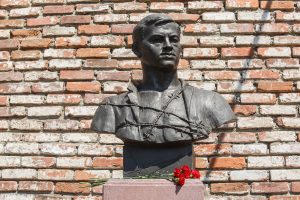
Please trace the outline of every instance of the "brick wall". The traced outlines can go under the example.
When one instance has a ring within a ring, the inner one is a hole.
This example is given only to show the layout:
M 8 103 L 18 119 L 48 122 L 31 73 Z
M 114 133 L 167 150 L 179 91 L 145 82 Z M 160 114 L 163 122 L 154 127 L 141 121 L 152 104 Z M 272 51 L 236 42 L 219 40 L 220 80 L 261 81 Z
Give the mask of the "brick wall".
M 141 65 L 130 49 L 132 42 L 131 33 L 135 23 L 151 12 L 159 12 L 168 13 L 182 25 L 182 36 L 183 54 L 178 75 L 192 85 L 221 93 L 231 104 L 238 117 L 238 122 L 224 126 L 211 135 L 209 139 L 195 144 L 196 166 L 202 173 L 202 178 L 207 186 L 207 193 L 214 199 L 300 199 L 300 120 L 299 116 L 300 88 L 299 58 L 300 54 L 300 2 L 290 1 L 229 0 L 219 1 L 157 1 L 137 0 L 132 2 L 124 0 L 77 0 L 0 0 L 0 146 L 0 199 L 72 199 L 101 199 L 101 188 L 80 188 L 79 182 L 94 178 L 122 177 L 122 142 L 111 134 L 96 134 L 89 129 L 91 120 L 98 103 L 105 97 L 124 91 L 129 80 L 141 78 Z

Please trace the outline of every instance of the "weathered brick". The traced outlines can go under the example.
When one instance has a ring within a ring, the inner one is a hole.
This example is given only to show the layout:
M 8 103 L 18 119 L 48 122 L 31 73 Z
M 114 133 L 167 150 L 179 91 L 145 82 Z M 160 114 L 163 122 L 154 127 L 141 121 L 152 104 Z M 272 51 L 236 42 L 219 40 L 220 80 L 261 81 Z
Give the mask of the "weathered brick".
M 179 79 L 188 80 L 202 80 L 202 72 L 195 70 L 186 70 L 184 71 L 179 71 L 178 73 L 178 77 Z M 142 79 L 142 70 L 141 73 L 140 79 Z
M 100 91 L 101 87 L 100 83 L 98 82 L 67 82 L 66 89 L 67 91 L 74 92 L 83 92 L 98 93 Z
M 194 147 L 194 151 L 196 156 L 216 155 L 223 155 L 230 154 L 231 150 L 231 145 L 229 144 L 200 144 Z
M 53 190 L 54 186 L 55 185 L 51 182 L 37 181 L 20 181 L 19 184 L 18 189 L 19 191 L 28 192 L 33 192 L 31 191 L 40 192 L 51 192 Z
M 264 170 L 237 170 L 235 171 L 231 171 L 230 173 L 230 177 L 232 181 L 265 181 L 269 179 L 268 171 Z
M 257 86 L 257 90 L 263 92 L 291 92 L 293 89 L 293 83 L 291 82 L 284 82 L 266 81 L 260 81 Z
M 263 105 L 261 106 L 260 107 L 260 113 L 263 115 L 295 115 L 297 114 L 297 111 L 296 106 L 289 105 L 291 106 L 285 105 L 270 105 L 272 106 L 267 105 Z
M 71 36 L 75 34 L 76 32 L 76 31 L 75 27 L 44 27 L 43 30 L 43 36 L 44 36 L 48 37 L 47 36 L 51 37 L 58 36 Z
M 253 48 L 249 47 L 241 47 L 237 48 L 236 47 L 232 48 L 222 48 L 221 51 L 221 56 L 224 58 L 228 58 L 239 57 L 237 58 L 245 57 L 249 57 L 253 56 L 254 52 Z
M 147 4 L 145 3 L 139 3 L 133 2 L 127 3 L 128 2 L 124 3 L 115 3 L 113 6 L 114 13 L 115 12 L 120 13 L 124 13 L 128 12 L 132 13 L 137 12 L 142 12 L 146 11 L 147 7 Z M 151 10 L 151 7 L 150 8 Z
M 12 0 L 2 0 L 0 3 L 0 7 L 6 8 L 11 7 L 26 7 L 30 5 L 30 0 L 22 0 L 18 1 Z
M 43 103 L 45 100 L 45 96 L 39 95 L 13 95 L 11 96 L 10 97 L 10 104 L 18 104 L 16 105 L 23 104 L 21 105 L 30 104 L 43 104 Z
M 60 92 L 64 91 L 64 83 L 62 82 L 38 82 L 40 83 L 36 83 L 32 84 L 32 88 L 31 88 L 33 93 L 51 93 Z
M 27 19 L 27 26 L 31 27 L 42 26 L 54 25 L 58 23 L 59 21 L 58 17 L 54 16 L 50 16 L 46 17 L 42 17 L 38 18 Z
M 252 94 L 241 94 L 241 101 L 242 103 L 251 104 L 258 104 L 256 103 L 263 104 L 275 104 L 276 102 L 276 96 L 275 94 L 261 93 L 256 93 L 255 96 Z
M 15 181 L 0 181 L 0 191 L 3 192 L 15 192 L 18 188 L 18 183 Z
M 25 81 L 49 81 L 53 80 L 52 81 L 57 79 L 58 77 L 57 72 L 43 71 L 33 71 L 31 72 L 25 72 L 24 77 Z
M 45 6 L 43 12 L 44 15 L 51 14 L 72 14 L 74 10 L 74 6 L 72 5 L 66 5 L 62 6 L 60 5 L 58 6 Z
M 17 72 L 0 72 L 0 81 L 3 82 L 18 82 L 23 80 L 23 73 Z
M 199 169 L 200 168 L 208 168 L 209 165 L 208 162 L 207 158 L 197 157 L 196 156 L 194 161 L 195 163 L 195 168 Z
M 285 117 L 279 117 L 277 121 L 278 126 L 286 128 L 299 128 L 300 126 L 300 120 L 299 118 Z
M 6 61 L 4 62 L 0 62 L 0 71 L 12 71 L 13 69 L 13 62 L 11 61 Z
M 133 30 L 136 25 L 134 24 L 118 24 L 114 25 L 111 25 L 111 30 L 112 34 L 132 34 Z
M 228 132 L 220 134 L 219 138 L 219 142 L 237 143 L 252 143 L 256 141 L 256 134 L 251 132 L 239 132 L 227 133 Z
M 275 36 L 274 39 L 274 45 L 298 45 L 300 44 L 300 40 L 299 37 L 295 36 L 288 36 L 284 35 L 286 36 Z
M 109 48 L 81 48 L 76 51 L 76 57 L 81 58 L 107 58 L 110 54 Z
M 123 158 L 117 157 L 112 157 L 108 158 L 104 157 L 95 157 L 93 160 L 93 168 L 102 169 L 121 169 L 123 166 Z
M 127 14 L 103 14 L 99 15 L 95 15 L 94 18 L 94 22 L 97 23 L 102 23 L 100 24 L 107 23 L 124 23 L 128 21 L 128 19 Z
M 112 156 L 113 152 L 113 146 L 108 145 L 92 144 L 80 144 L 78 148 L 78 154 L 80 155 L 97 156 Z
M 187 24 L 184 29 L 184 32 L 187 33 L 214 33 L 218 31 L 218 26 L 215 24 Z
M 260 169 L 267 168 L 277 168 L 284 167 L 284 157 L 282 156 L 260 156 L 254 157 L 250 156 L 249 158 L 248 156 L 248 168 L 256 168 Z
M 280 94 L 279 98 L 281 103 L 285 103 L 283 104 L 290 103 L 296 103 L 300 102 L 300 94 L 298 93 L 284 93 L 286 94 L 282 93 L 284 94 Z
M 58 159 L 57 157 L 57 162 L 56 166 L 60 168 L 84 168 L 92 166 L 92 159 L 88 157 L 59 157 Z
M 287 156 L 286 159 L 286 165 L 287 167 L 291 167 L 295 168 L 296 167 L 300 167 L 300 156 Z
M 43 125 L 44 124 L 40 121 L 36 120 L 23 119 L 21 120 L 17 119 L 13 119 L 15 120 L 11 120 L 10 124 L 10 128 L 14 130 L 28 130 L 37 131 L 42 129 Z
M 42 143 L 44 144 L 40 144 L 39 149 L 40 147 L 41 154 L 48 155 L 75 155 L 77 152 L 76 146 L 75 144 L 65 143 Z
M 60 133 L 25 133 L 23 134 L 22 135 L 22 140 L 26 142 L 58 142 L 60 139 Z
M 46 157 L 36 156 L 34 157 L 28 156 L 21 158 L 22 166 L 23 167 L 40 168 L 50 168 L 55 166 L 56 162 L 56 158 L 50 157 Z
M 208 47 L 215 46 L 233 46 L 234 44 L 234 39 L 233 37 L 221 36 L 202 36 L 198 39 L 200 39 L 200 46 L 210 46 Z
M 289 142 L 291 143 L 272 143 L 270 147 L 270 153 L 275 154 L 299 154 L 300 150 L 300 143 L 295 143 Z
M 36 28 L 34 29 L 20 29 L 12 30 L 11 33 L 13 37 L 22 38 L 30 37 L 34 38 L 32 37 L 37 37 L 41 36 L 41 32 L 40 28 Z
M 203 13 L 202 14 L 202 20 L 208 22 L 213 22 L 217 23 L 220 22 L 234 22 L 236 20 L 235 15 L 233 12 L 205 12 Z
M 232 154 L 243 155 L 263 155 L 268 153 L 268 148 L 266 144 L 233 144 L 232 147 Z
M 11 94 L 26 93 L 30 93 L 30 86 L 29 84 L 19 83 L 1 83 L 0 86 L 0 94 Z
M 0 28 L 23 28 L 25 21 L 26 20 L 20 19 L 8 20 L 4 19 L 6 20 L 0 20 Z
M 279 79 L 280 77 L 280 72 L 276 70 L 248 70 L 250 71 L 246 71 L 243 75 L 244 78 L 247 79 Z
M 274 59 L 270 58 L 272 59 L 267 59 L 266 61 L 267 67 L 274 68 L 299 68 L 300 66 L 299 67 L 299 63 L 298 61 L 300 60 L 293 58 L 283 58 L 279 59 L 275 58 Z
M 244 116 L 248 116 L 252 115 L 256 113 L 256 106 L 252 105 L 234 105 L 233 110 L 236 114 L 239 114 Z
M 60 79 L 63 80 L 93 80 L 94 78 L 94 72 L 91 70 L 82 70 L 78 71 L 72 70 L 61 70 L 60 73 Z
M 230 23 L 228 24 L 221 24 L 220 28 L 220 32 L 222 33 L 226 33 L 230 34 L 234 33 L 243 34 L 250 34 L 255 32 L 253 24 L 241 23 Z
M 236 45 L 245 46 L 243 45 L 260 46 L 267 46 L 271 45 L 272 41 L 270 36 L 237 36 L 236 39 Z
M 258 0 L 226 0 L 226 9 L 257 9 L 259 7 L 259 3 Z
M 0 156 L 0 167 L 7 168 L 9 168 L 14 167 L 12 168 L 20 167 L 21 163 L 21 158 L 18 156 Z M 1 185 L 0 187 L 1 188 Z M 1 189 L 0 190 L 1 192 Z
M 107 25 L 80 25 L 78 28 L 78 34 L 89 35 L 94 35 L 105 34 L 109 33 L 109 26 Z
M 119 48 L 118 49 L 114 49 L 112 53 L 112 57 L 115 58 L 136 58 L 136 56 L 131 49 Z
M 88 38 L 84 36 L 80 37 L 74 37 L 66 38 L 62 37 L 60 38 L 56 38 L 55 42 L 55 46 L 58 47 L 63 47 L 61 48 L 70 47 L 83 47 L 87 46 L 88 40 Z
M 300 57 L 300 48 L 298 47 L 293 47 L 292 50 L 293 57 Z
M 78 130 L 80 125 L 80 122 L 74 120 L 70 120 L 66 119 L 67 120 L 59 119 L 55 119 L 53 120 L 48 120 L 44 122 L 44 129 L 47 130 Z
M 173 12 L 175 13 L 168 13 L 169 16 L 176 22 L 180 23 L 184 23 L 197 22 L 200 17 L 200 15 L 196 14 L 191 14 L 181 13 L 177 13 Z M 130 19 L 131 21 L 131 16 Z
M 108 13 L 110 9 L 109 4 L 77 4 L 76 7 L 76 13 Z M 97 0 L 96 2 L 98 2 Z
M 89 24 L 91 20 L 91 16 L 87 15 L 78 15 L 74 16 L 62 16 L 61 19 L 61 24 Z
M 44 52 L 44 57 L 47 58 L 73 58 L 75 54 L 75 50 L 73 49 L 46 49 Z
M 248 184 L 246 183 L 239 182 L 237 183 L 212 183 L 211 186 L 211 193 L 215 193 L 230 194 L 245 194 L 249 192 L 250 190 L 250 188 Z
M 252 183 L 251 186 L 252 189 L 251 190 L 252 193 L 265 194 L 267 193 L 272 194 L 287 193 L 289 190 L 289 184 L 286 182 L 264 182 L 260 183 L 256 182 L 258 183 Z
M 49 104 L 79 104 L 81 101 L 81 95 L 77 94 L 49 94 L 48 96 L 47 94 L 47 98 L 46 102 Z
M 53 59 L 49 61 L 49 68 L 52 69 L 80 69 L 82 65 L 82 61 L 79 59 Z
M 262 24 L 257 24 L 255 28 L 255 29 L 258 33 L 271 34 L 277 34 L 288 33 L 290 29 L 290 26 L 288 24 L 284 23 L 266 23 Z
M 300 192 L 300 182 L 292 182 L 291 185 L 291 192 L 295 192 L 296 193 Z
M 227 64 L 228 68 L 237 69 L 259 68 L 264 68 L 265 66 L 264 61 L 263 61 L 260 59 L 234 59 L 232 60 L 228 60 Z
M 219 157 L 217 158 L 210 158 L 209 161 L 209 167 L 213 169 L 242 169 L 246 167 L 246 162 L 244 157 Z
M 6 18 L 8 16 L 8 12 L 7 11 L 3 9 L 3 11 L 1 8 L 0 13 L 0 18 L 3 19 L 1 18 Z
M 262 9 L 275 10 L 293 10 L 294 8 L 294 2 L 292 1 L 262 1 L 260 2 L 260 6 Z
M 85 117 L 89 116 L 92 117 L 94 115 L 97 108 L 97 106 L 67 106 L 69 107 L 65 107 L 65 116 L 76 117 Z
M 122 46 L 124 42 L 124 38 L 120 36 L 106 35 L 102 36 L 93 36 L 91 39 L 91 46 L 109 47 L 118 47 Z
M 246 117 L 242 118 L 239 118 L 237 124 L 239 128 L 243 129 L 260 128 L 272 128 L 274 125 L 273 119 L 269 117 Z
M 217 170 L 219 171 L 201 171 L 202 179 L 203 181 L 208 182 L 213 182 L 224 181 L 228 181 L 229 179 L 228 171 L 221 171 Z
M 103 83 L 103 91 L 106 92 L 110 92 L 119 93 L 127 91 L 127 83 L 123 82 L 113 81 L 107 81 Z
M 240 78 L 240 73 L 235 71 L 208 71 L 204 72 L 204 79 L 207 80 L 239 80 Z
M 113 59 L 86 59 L 85 63 L 84 64 L 84 68 L 101 69 L 112 69 L 117 68 L 118 64 L 117 60 Z
M 85 105 L 90 104 L 97 105 L 101 103 L 104 99 L 105 98 L 113 95 L 109 94 L 91 94 L 87 93 L 86 95 L 85 93 L 84 100 Z
M 41 180 L 54 180 L 58 181 L 65 180 L 73 180 L 74 175 L 74 171 L 70 170 L 56 169 L 39 169 L 38 172 L 38 179 Z
M 0 30 L 0 39 L 6 39 L 10 37 L 10 31 L 8 30 Z
M 92 179 L 92 178 L 103 179 L 107 179 L 111 177 L 110 171 L 108 170 L 76 170 L 75 173 L 75 180 L 82 180 L 86 181 Z
M 84 194 L 89 194 L 90 192 L 90 188 L 88 187 L 82 187 L 82 184 L 78 183 L 62 182 L 57 182 L 55 186 L 55 193 L 67 193 Z
M 4 40 L 0 40 L 0 48 L 1 50 L 10 49 L 18 49 L 19 45 L 19 40 L 15 39 L 6 39 Z
M 258 55 L 262 57 L 291 57 L 291 49 L 288 47 L 261 47 L 259 48 L 258 49 Z
M 300 173 L 299 169 L 279 169 L 277 170 L 272 170 L 270 171 L 271 181 L 277 181 L 294 180 L 300 180 Z
M 41 51 L 37 50 L 28 50 L 24 51 L 20 50 L 15 50 L 17 51 L 12 51 L 11 54 L 11 59 L 14 60 L 37 60 L 41 58 L 42 58 L 42 54 Z
M 257 11 L 242 11 L 238 12 L 237 19 L 238 17 L 238 21 L 260 22 L 264 22 L 271 21 L 271 13 L 268 11 L 264 11 L 261 10 Z
M 192 2 L 188 2 L 188 10 L 193 12 L 206 11 L 215 11 L 219 10 L 223 8 L 223 3 L 220 1 L 208 1 L 210 2 L 204 1 L 202 2 L 198 1 L 194 1 Z
M 61 115 L 63 108 L 62 106 L 44 106 L 42 107 L 31 107 L 27 108 L 28 116 L 31 117 L 36 117 L 53 118 L 57 118 Z
M 3 169 L 2 172 L 2 178 L 5 179 L 35 179 L 37 176 L 37 171 L 34 169 Z
M 291 131 L 273 131 L 269 132 L 263 132 L 258 134 L 259 141 L 266 142 L 281 142 L 296 141 L 296 136 L 295 132 Z
M 150 11 L 162 11 L 166 12 L 173 11 L 178 11 L 178 12 L 183 10 L 184 6 L 184 4 L 180 2 L 152 2 L 150 6 Z
M 184 58 L 216 58 L 218 56 L 218 52 L 217 48 L 186 48 L 183 50 L 183 54 Z
M 221 60 L 191 60 L 190 63 L 191 68 L 194 69 L 223 69 L 227 66 L 226 65 L 225 61 Z
M 47 65 L 48 65 L 47 61 L 16 61 L 18 62 L 14 62 L 14 66 L 16 70 L 40 70 L 47 69 Z
M 41 12 L 42 11 L 41 7 L 31 7 L 27 8 L 13 9 L 11 9 L 9 14 L 11 18 L 16 17 L 34 17 L 38 16 Z
M 124 81 L 128 81 L 130 78 L 130 72 L 126 71 L 100 71 L 102 72 L 97 72 L 97 80 L 107 80 Z

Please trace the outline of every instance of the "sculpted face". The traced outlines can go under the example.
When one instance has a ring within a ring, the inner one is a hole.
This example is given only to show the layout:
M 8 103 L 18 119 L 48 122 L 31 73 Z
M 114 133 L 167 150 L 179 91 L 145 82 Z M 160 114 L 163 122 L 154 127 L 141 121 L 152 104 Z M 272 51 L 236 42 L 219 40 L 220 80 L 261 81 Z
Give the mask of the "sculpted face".
M 144 31 L 144 35 L 143 39 L 139 45 L 140 57 L 142 63 L 148 66 L 155 68 L 159 70 L 166 71 L 176 70 L 179 61 L 181 49 L 180 40 L 180 32 L 177 24 L 173 23 L 168 23 L 158 26 L 150 26 Z

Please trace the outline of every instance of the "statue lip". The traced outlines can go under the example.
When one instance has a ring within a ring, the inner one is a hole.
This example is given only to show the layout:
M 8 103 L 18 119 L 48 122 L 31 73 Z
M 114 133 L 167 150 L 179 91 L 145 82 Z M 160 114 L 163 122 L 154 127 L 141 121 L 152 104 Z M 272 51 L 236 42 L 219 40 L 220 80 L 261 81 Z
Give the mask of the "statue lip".
M 160 56 L 163 57 L 175 57 L 177 56 L 173 53 L 161 53 Z

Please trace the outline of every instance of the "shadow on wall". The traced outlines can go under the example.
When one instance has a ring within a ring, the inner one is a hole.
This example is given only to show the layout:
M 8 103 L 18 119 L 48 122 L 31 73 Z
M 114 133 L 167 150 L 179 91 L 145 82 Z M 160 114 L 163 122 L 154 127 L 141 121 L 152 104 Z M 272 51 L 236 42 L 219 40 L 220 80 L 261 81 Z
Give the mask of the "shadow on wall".
M 238 84 L 235 90 L 237 91 L 234 95 L 234 101 L 237 103 L 241 102 L 240 101 L 240 92 L 242 88 L 245 79 L 243 78 L 247 76 L 248 68 L 249 65 L 252 59 L 253 58 L 248 58 L 243 64 L 244 69 L 241 72 L 241 77 L 239 81 L 238 79 Z M 211 159 L 211 160 L 209 163 L 209 168 L 206 172 L 205 177 L 204 175 L 203 181 L 205 182 L 210 179 L 209 178 L 212 171 L 211 169 L 216 165 L 216 161 L 215 159 Z M 224 134 L 220 134 L 217 136 L 218 140 L 215 148 L 215 152 L 219 152 L 221 150 L 223 141 L 224 141 Z M 267 18 L 269 12 L 268 10 L 264 10 L 263 13 L 261 20 L 261 21 L 265 21 Z M 259 43 L 259 35 L 255 35 L 252 42 L 253 46 L 254 46 Z M 271 1 L 267 1 L 267 3 L 266 8 L 270 8 L 273 2 Z M 235 103 L 232 107 L 233 111 L 236 105 Z M 261 29 L 264 26 L 260 26 Z M 253 47 L 251 48 L 255 48 L 257 47 Z

